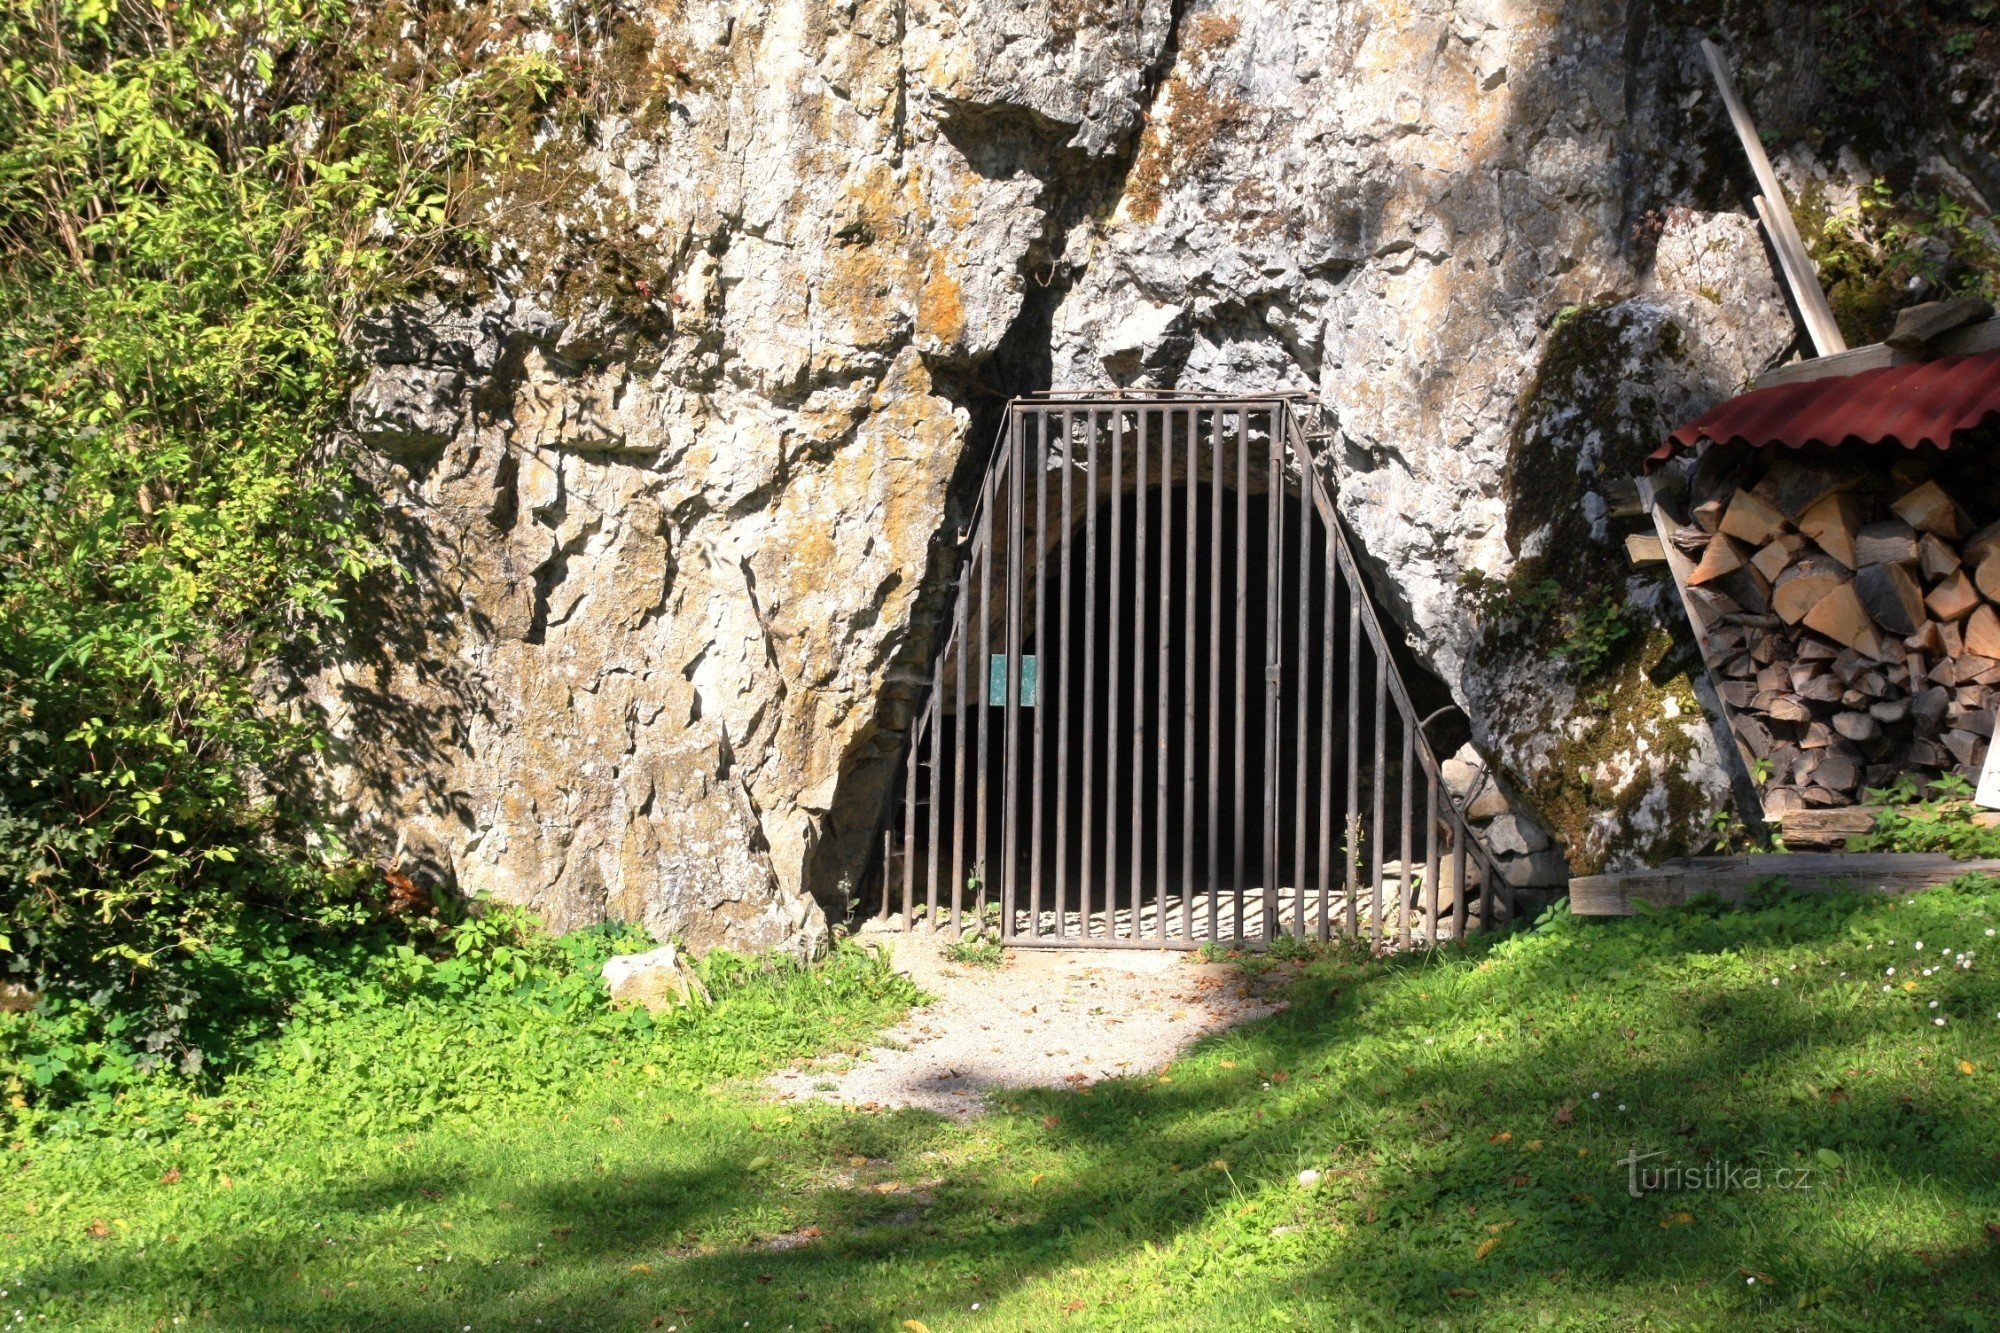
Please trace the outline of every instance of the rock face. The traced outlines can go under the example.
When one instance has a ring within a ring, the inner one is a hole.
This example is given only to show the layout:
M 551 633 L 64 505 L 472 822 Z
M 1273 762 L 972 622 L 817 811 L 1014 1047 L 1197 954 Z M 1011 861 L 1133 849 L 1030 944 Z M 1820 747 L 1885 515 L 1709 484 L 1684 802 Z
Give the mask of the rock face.
M 308 693 L 334 724 L 328 786 L 367 847 L 460 887 L 528 905 L 560 929 L 618 916 L 699 948 L 817 948 L 862 873 L 950 570 L 952 539 L 1006 396 L 1047 385 L 1317 390 L 1335 427 L 1324 460 L 1388 612 L 1469 715 L 1477 745 L 1579 869 L 1644 858 L 1695 838 L 1727 791 L 1684 666 L 1657 679 L 1674 650 L 1657 580 L 1628 580 L 1608 556 L 1556 572 L 1617 593 L 1650 657 L 1586 681 L 1508 606 L 1472 606 L 1464 577 L 1501 581 L 1556 549 L 1612 552 L 1602 488 L 1677 420 L 1736 390 L 1792 343 L 1792 327 L 1744 204 L 1746 181 L 1693 43 L 1717 17 L 1698 6 L 1469 0 L 1402 6 L 1316 0 L 881 2 L 642 0 L 574 56 L 620 61 L 591 117 L 534 127 L 535 172 L 484 183 L 477 201 L 494 243 L 476 271 L 444 272 L 436 295 L 376 314 L 359 335 L 374 368 L 353 398 L 353 431 L 388 510 L 396 577 L 380 579 Z M 1969 190 L 1991 169 L 1989 89 L 1941 158 L 1895 150 Z M 1832 196 L 1875 168 L 1831 148 L 1781 150 L 1783 169 Z M 539 51 L 576 30 L 495 9 L 489 43 Z M 1788 134 L 1802 123 L 1793 84 L 1747 71 L 1746 91 Z M 1776 7 L 1759 32 L 1765 72 L 1814 55 Z M 1595 691 L 1632 685 L 1628 724 L 1599 727 Z

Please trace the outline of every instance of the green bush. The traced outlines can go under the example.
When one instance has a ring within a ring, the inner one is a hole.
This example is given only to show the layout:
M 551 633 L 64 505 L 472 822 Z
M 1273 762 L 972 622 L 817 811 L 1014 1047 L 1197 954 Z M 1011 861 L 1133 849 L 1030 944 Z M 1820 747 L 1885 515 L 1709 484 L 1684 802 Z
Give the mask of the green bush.
M 1915 777 L 1906 774 L 1890 787 L 1867 790 L 1867 802 L 1882 807 L 1871 832 L 1849 840 L 1849 850 L 1860 852 L 1946 853 L 1960 860 L 2000 857 L 2000 829 L 1982 826 L 1973 821 L 1980 808 L 1972 800 L 1973 786 L 1957 774 L 1945 774 L 1921 789 Z
M 1898 192 L 1879 178 L 1861 191 L 1853 208 L 1825 211 L 1808 204 L 1801 227 L 1843 331 L 1855 344 L 1879 341 L 1891 332 L 1898 310 L 1918 301 L 1968 296 L 2000 301 L 2000 247 L 1994 243 L 1994 221 L 1947 197 Z
M 308 0 L 231 0 L 215 5 L 17 0 L 0 12 L 0 430 L 0 979 L 28 982 L 47 997 L 49 1024 L 100 1050 L 100 1073 L 202 1062 L 195 1029 L 224 1030 L 250 990 L 284 987 L 282 958 L 306 935 L 352 928 L 370 887 L 302 794 L 299 774 L 321 739 L 308 712 L 283 705 L 284 662 L 336 623 L 353 579 L 376 563 L 368 508 L 331 436 L 357 368 L 343 336 L 359 311 L 419 276 L 458 235 L 449 221 L 449 180 L 479 153 L 481 115 L 539 73 L 503 64 L 466 78 L 380 79 L 342 58 L 352 22 L 341 8 Z

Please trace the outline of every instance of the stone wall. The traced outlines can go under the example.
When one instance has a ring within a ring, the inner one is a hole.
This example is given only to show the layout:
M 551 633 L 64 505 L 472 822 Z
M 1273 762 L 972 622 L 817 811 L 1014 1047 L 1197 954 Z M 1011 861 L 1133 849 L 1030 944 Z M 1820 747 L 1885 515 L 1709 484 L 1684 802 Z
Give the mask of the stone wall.
M 1336 428 L 1325 462 L 1388 612 L 1470 716 L 1476 747 L 1506 776 L 1520 822 L 1553 831 L 1579 869 L 1631 862 L 1691 842 L 1725 794 L 1656 583 L 1625 578 L 1603 519 L 1602 486 L 1675 420 L 1737 390 L 1792 343 L 1792 326 L 1745 208 L 1747 180 L 1695 51 L 1700 6 L 1619 3 L 1075 0 L 645 1 L 622 12 L 617 96 L 586 121 L 532 126 L 533 170 L 483 186 L 490 253 L 362 330 L 374 369 L 355 396 L 353 429 L 388 514 L 399 577 L 381 580 L 310 692 L 338 737 L 328 786 L 369 847 L 461 888 L 531 905 L 559 928 L 616 915 L 701 946 L 813 948 L 848 905 L 928 651 L 955 528 L 1007 394 L 1050 385 L 1317 390 Z M 1464 577 L 1503 581 L 1553 548 L 1597 552 L 1556 573 L 1614 593 L 1654 627 L 1604 681 L 1582 681 L 1501 606 L 1475 615 Z M 1775 73 L 1812 59 L 1812 34 L 1764 19 L 1749 95 L 1788 134 L 1817 106 Z M 1944 147 L 1893 149 L 1963 192 L 1990 166 L 1990 89 L 1977 90 Z M 1793 178 L 1849 189 L 1874 163 L 1801 133 L 1779 155 Z M 534 48 L 578 24 L 519 6 L 494 12 L 491 43 Z M 1627 724 L 1598 726 L 1604 689 L 1618 690 Z

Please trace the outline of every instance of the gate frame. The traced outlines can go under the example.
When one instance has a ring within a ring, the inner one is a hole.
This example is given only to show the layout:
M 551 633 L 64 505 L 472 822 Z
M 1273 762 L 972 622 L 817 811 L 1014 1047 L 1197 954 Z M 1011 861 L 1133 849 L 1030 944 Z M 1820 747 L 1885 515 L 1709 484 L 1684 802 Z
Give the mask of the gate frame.
M 1332 745 L 1335 610 L 1342 583 L 1347 591 L 1347 861 L 1342 934 L 1363 935 L 1358 903 L 1365 886 L 1371 910 L 1367 922 L 1374 945 L 1384 946 L 1386 716 L 1393 704 L 1401 734 L 1400 869 L 1395 944 L 1412 945 L 1411 919 L 1421 892 L 1429 921 L 1426 947 L 1493 928 L 1496 907 L 1512 922 L 1515 896 L 1444 782 L 1301 416 L 1321 410 L 1311 394 L 1284 392 L 1234 395 L 1184 391 L 1055 391 L 1012 399 L 955 554 L 959 570 L 944 634 L 939 638 L 922 697 L 912 715 L 881 819 L 881 915 L 891 916 L 892 881 L 901 865 L 901 924 L 903 931 L 917 931 L 916 850 L 925 856 L 924 930 L 949 930 L 956 938 L 985 929 L 990 887 L 981 855 L 993 850 L 987 826 L 995 525 L 1007 491 L 1003 790 L 1016 793 L 1024 745 L 1019 722 L 1027 461 L 1023 457 L 1031 435 L 1039 448 L 1040 483 L 1035 488 L 1035 634 L 1038 655 L 1045 640 L 1050 422 L 1060 418 L 1066 457 L 1061 467 L 1061 617 L 1070 624 L 1074 418 L 1082 413 L 1088 434 L 1086 616 L 1094 614 L 1100 425 L 1109 426 L 1112 567 L 1107 593 L 1114 627 L 1118 622 L 1122 495 L 1127 416 L 1136 414 L 1137 496 L 1150 490 L 1146 473 L 1149 414 L 1159 414 L 1162 482 L 1171 487 L 1172 415 L 1186 420 L 1189 531 L 1194 531 L 1199 484 L 1200 425 L 1205 414 L 1213 458 L 1211 576 L 1221 573 L 1224 421 L 1233 415 L 1238 464 L 1233 493 L 1237 496 L 1235 828 L 1242 834 L 1244 679 L 1248 590 L 1245 581 L 1252 413 L 1268 413 L 1270 429 L 1264 446 L 1270 467 L 1265 638 L 1263 908 L 1260 936 L 1244 936 L 1243 837 L 1238 836 L 1231 880 L 1237 937 L 1218 934 L 1217 901 L 1223 896 L 1216 874 L 1218 803 L 1211 801 L 1207 935 L 1195 933 L 1191 874 L 1183 874 L 1179 935 L 1167 935 L 1168 904 L 1164 876 L 1155 896 L 1157 931 L 1142 934 L 1142 874 L 1131 874 L 1131 933 L 1119 936 L 1114 886 L 1105 885 L 1104 935 L 1092 935 L 1091 837 L 1097 821 L 1083 819 L 1083 879 L 1076 933 L 1066 933 L 1065 897 L 1057 897 L 1055 934 L 1043 932 L 1041 846 L 1043 802 L 1034 801 L 1029 835 L 1036 853 L 1028 876 L 1028 929 L 1021 929 L 1018 803 L 1010 799 L 1001 827 L 1000 943 L 1009 947 L 1196 949 L 1208 944 L 1266 948 L 1287 926 L 1279 918 L 1276 732 L 1279 726 L 1280 666 L 1286 630 L 1295 628 L 1303 662 L 1309 649 L 1312 566 L 1326 565 L 1322 631 L 1319 938 L 1331 935 L 1329 884 L 1332 876 Z M 948 662 L 955 662 L 952 696 L 962 717 L 952 746 L 950 895 L 948 925 L 940 920 L 937 822 L 942 777 L 937 755 Z M 1362 644 L 1374 669 L 1373 746 L 1375 780 L 1367 819 L 1368 848 L 1358 845 Z M 1285 580 L 1281 571 L 1287 481 L 1297 477 L 1302 553 L 1298 582 L 1305 612 L 1289 627 L 1282 619 Z M 978 756 L 971 866 L 965 860 L 967 698 L 980 699 L 975 724 Z M 1211 632 L 1210 791 L 1219 790 L 1220 638 Z M 1132 827 L 1135 864 L 1143 857 L 1145 728 L 1135 729 Z M 1064 700 L 1060 675 L 1052 692 L 1037 663 L 1035 711 L 1030 740 L 1034 772 L 1043 772 L 1043 719 L 1049 698 Z M 1146 505 L 1135 516 L 1135 614 L 1141 627 L 1146 593 Z M 1413 885 L 1413 770 L 1425 780 L 1422 880 Z M 1305 863 L 1306 748 L 1301 737 L 1298 755 L 1296 871 Z M 1167 765 L 1158 764 L 1155 803 L 1159 869 L 1166 864 Z M 1084 802 L 1087 811 L 1097 795 L 1089 788 L 1095 760 L 1094 710 L 1084 709 Z M 1451 857 L 1456 901 L 1441 932 L 1438 903 L 1445 840 Z M 1307 888 L 1302 870 L 1293 891 L 1290 934 L 1303 938 L 1307 920 Z M 1119 636 L 1107 635 L 1110 717 L 1119 705 Z M 978 597 L 978 663 L 972 697 L 967 694 L 973 595 Z M 1185 728 L 1184 813 L 1194 808 L 1192 728 Z M 1068 848 L 1068 799 L 1057 801 L 1058 866 Z M 1311 514 L 1326 534 L 1324 562 L 1311 559 Z M 1058 783 L 1067 792 L 1067 729 L 1057 755 Z M 1470 919 L 1467 872 L 1473 873 L 1481 907 L 1476 922 Z M 1170 606 L 1172 578 L 1160 577 L 1161 625 Z M 1094 672 L 1097 634 L 1086 634 L 1084 670 Z M 1104 807 L 1108 833 L 1118 783 L 1106 784 Z M 918 810 L 927 805 L 932 817 L 925 837 L 916 837 Z M 963 917 L 965 890 L 974 883 L 971 921 Z M 1211 595 L 1210 631 L 1220 628 L 1217 597 Z M 928 801 L 919 801 L 919 771 L 928 772 Z M 1186 721 L 1194 719 L 1193 677 L 1185 700 Z M 1188 576 L 1196 575 L 1196 543 L 1188 542 Z M 1169 660 L 1165 631 L 1158 646 L 1163 674 Z M 1183 844 L 1183 869 L 1192 870 L 1191 839 Z M 1164 689 L 1158 704 L 1163 737 L 1167 719 Z M 1185 652 L 1191 667 L 1197 640 L 1190 634 Z M 1365 852 L 1368 876 L 1356 869 Z M 1164 522 L 1167 498 L 1159 506 Z

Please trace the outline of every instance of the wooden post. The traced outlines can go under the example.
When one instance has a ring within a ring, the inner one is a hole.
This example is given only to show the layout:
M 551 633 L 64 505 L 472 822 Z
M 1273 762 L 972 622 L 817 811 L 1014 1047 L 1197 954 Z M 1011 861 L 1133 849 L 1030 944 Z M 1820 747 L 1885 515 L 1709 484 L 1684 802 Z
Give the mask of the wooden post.
M 1819 356 L 1835 355 L 1848 350 L 1792 217 L 1785 196 L 1754 125 L 1737 96 L 1720 49 L 1711 40 L 1703 39 L 1702 49 L 1733 126 L 1743 146 L 1762 193 L 1757 209 L 1775 250 L 1785 277 Z
M 1689 592 L 1688 578 L 1693 566 L 1671 541 L 1676 521 L 1668 514 L 1654 478 L 1645 476 L 1638 481 L 1640 500 L 1651 513 L 1664 558 L 1693 632 L 1703 668 L 1699 676 L 1693 679 L 1698 697 L 1719 723 L 1716 740 L 1740 810 L 1758 837 L 1763 838 L 1766 824 L 1761 794 L 1750 771 L 1750 761 L 1736 734 L 1729 705 L 1721 696 L 1709 652 L 1707 627 Z

